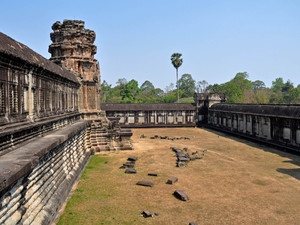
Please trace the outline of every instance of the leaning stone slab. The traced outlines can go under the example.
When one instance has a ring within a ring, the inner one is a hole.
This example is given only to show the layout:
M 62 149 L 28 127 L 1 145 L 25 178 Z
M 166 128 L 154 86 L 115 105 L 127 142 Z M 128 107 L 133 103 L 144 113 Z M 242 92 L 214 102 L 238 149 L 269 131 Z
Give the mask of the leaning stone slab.
M 185 157 L 187 155 L 183 154 L 185 153 L 179 152 L 175 155 L 178 157 Z
M 134 157 L 130 157 L 126 160 L 131 161 L 136 161 L 137 159 L 137 157 L 133 156 Z
M 183 201 L 188 201 L 189 199 L 188 195 L 183 191 L 181 190 L 175 190 L 174 194 L 173 195 L 177 198 Z
M 178 161 L 185 162 L 191 161 L 190 160 L 190 159 L 186 157 L 178 157 Z
M 135 184 L 138 185 L 151 187 L 155 186 L 153 185 L 155 184 L 149 181 L 139 181 Z
M 158 174 L 156 173 L 148 173 L 148 176 L 158 176 Z
M 137 173 L 135 169 L 133 168 L 129 168 L 125 170 L 125 173 L 132 174 L 133 174 Z
M 169 184 L 173 184 L 177 182 L 178 180 L 178 178 L 176 177 L 171 177 L 171 179 L 170 177 L 166 183 Z
M 180 152 L 182 152 L 182 150 L 176 147 L 172 147 L 172 150 L 177 153 Z

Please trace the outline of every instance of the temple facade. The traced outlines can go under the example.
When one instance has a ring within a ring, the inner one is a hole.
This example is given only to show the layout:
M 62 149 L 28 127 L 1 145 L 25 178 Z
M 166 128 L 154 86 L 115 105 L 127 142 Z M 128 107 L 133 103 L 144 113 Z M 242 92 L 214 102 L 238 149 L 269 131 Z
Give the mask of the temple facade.
M 199 125 L 269 144 L 280 148 L 299 152 L 300 142 L 300 105 L 276 105 L 226 104 L 226 95 L 211 93 L 196 93 L 194 97 L 195 103 L 189 104 L 100 104 L 100 73 L 99 64 L 94 57 L 98 48 L 94 45 L 95 37 L 95 32 L 85 28 L 82 20 L 66 20 L 62 22 L 55 22 L 52 27 L 53 31 L 50 36 L 53 43 L 48 47 L 51 54 L 50 60 L 46 59 L 23 44 L 0 32 L 0 224 L 51 224 L 61 206 L 68 196 L 73 185 L 83 170 L 91 155 L 98 151 L 129 150 L 133 149 L 130 139 L 132 133 L 129 127 L 193 127 Z

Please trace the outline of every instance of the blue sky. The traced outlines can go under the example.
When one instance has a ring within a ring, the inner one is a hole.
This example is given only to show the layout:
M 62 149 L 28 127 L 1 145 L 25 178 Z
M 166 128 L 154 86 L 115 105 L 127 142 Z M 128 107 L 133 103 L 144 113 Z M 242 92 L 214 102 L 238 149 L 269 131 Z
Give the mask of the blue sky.
M 172 82 L 176 82 L 175 71 L 170 60 L 171 53 L 180 52 L 183 56 L 183 64 L 179 69 L 179 74 L 190 73 L 196 81 L 205 80 L 210 84 L 227 82 L 234 77 L 237 72 L 248 72 L 252 81 L 259 79 L 265 82 L 268 87 L 278 77 L 283 77 L 285 81 L 289 79 L 296 85 L 300 84 L 300 0 L 245 0 L 212 0 L 208 1 L 196 0 L 179 1 L 175 0 L 114 0 L 108 1 L 84 0 L 55 1 L 27 0 L 1 1 L 0 31 L 25 44 L 43 56 L 49 58 L 48 48 L 50 41 L 51 26 L 56 21 L 62 21 L 66 19 L 75 19 L 84 20 L 86 28 L 96 31 L 96 39 L 95 44 L 99 47 L 96 56 L 100 63 L 101 78 L 114 85 L 118 78 L 135 79 L 141 85 L 143 81 L 150 80 L 155 86 L 163 89 Z

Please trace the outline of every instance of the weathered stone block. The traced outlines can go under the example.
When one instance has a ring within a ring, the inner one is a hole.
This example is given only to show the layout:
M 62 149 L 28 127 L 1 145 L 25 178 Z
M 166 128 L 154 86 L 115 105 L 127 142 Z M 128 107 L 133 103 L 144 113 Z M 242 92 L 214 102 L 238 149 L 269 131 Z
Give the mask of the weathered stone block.
M 171 179 L 170 177 L 166 183 L 169 184 L 173 184 L 177 182 L 178 180 L 178 178 L 176 177 L 171 177 Z
M 138 185 L 151 187 L 155 186 L 153 185 L 155 184 L 149 181 L 139 181 L 135 184 Z
M 148 176 L 158 176 L 158 174 L 156 173 L 148 173 Z
M 138 172 L 133 168 L 129 168 L 125 170 L 125 173 L 131 174 L 135 174 Z
M 128 159 L 126 160 L 131 161 L 137 161 L 137 157 L 133 156 L 132 157 L 128 157 Z
M 178 157 L 178 161 L 185 162 L 191 161 L 190 160 L 190 159 L 186 157 Z
M 188 195 L 183 191 L 181 190 L 175 190 L 175 193 L 174 191 L 173 195 L 180 200 L 184 201 L 188 201 L 189 199 Z

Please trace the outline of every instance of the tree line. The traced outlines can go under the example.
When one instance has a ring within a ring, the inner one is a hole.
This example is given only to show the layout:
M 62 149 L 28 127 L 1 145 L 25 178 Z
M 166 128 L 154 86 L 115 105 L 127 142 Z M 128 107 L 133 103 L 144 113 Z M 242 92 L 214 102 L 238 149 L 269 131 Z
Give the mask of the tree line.
M 265 83 L 261 80 L 251 81 L 247 72 L 239 72 L 230 81 L 220 84 L 208 84 L 208 82 L 204 80 L 196 82 L 193 78 L 191 74 L 183 74 L 178 81 L 178 91 L 181 104 L 193 102 L 193 98 L 194 92 L 203 93 L 225 93 L 228 103 L 245 103 L 268 104 L 300 104 L 300 85 L 296 86 L 289 80 L 285 81 L 280 77 L 274 80 L 271 87 L 266 87 Z M 172 103 L 177 102 L 177 86 L 172 83 L 164 88 L 164 90 L 157 88 L 148 80 L 139 85 L 137 81 L 133 79 L 128 81 L 124 78 L 119 78 L 115 86 L 110 85 L 104 80 L 102 83 L 101 98 L 101 102 L 106 103 Z

